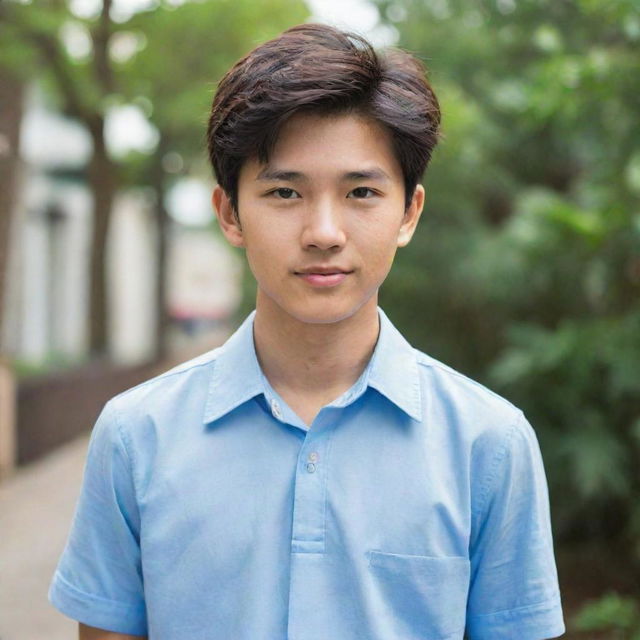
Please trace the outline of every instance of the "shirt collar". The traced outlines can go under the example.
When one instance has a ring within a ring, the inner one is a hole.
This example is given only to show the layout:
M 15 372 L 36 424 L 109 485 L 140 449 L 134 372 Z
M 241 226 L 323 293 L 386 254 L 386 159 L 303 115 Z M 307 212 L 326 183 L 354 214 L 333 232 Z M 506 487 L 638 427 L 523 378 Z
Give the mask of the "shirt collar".
M 266 392 L 253 341 L 253 323 L 255 315 L 254 310 L 222 347 L 216 358 L 208 392 L 204 415 L 204 423 L 211 423 L 256 396 Z M 421 390 L 417 358 L 414 350 L 379 307 L 380 332 L 372 358 L 365 372 L 359 381 L 375 389 L 415 420 L 421 420 Z
M 422 417 L 422 403 L 420 377 L 416 352 L 388 318 L 382 309 L 378 308 L 380 323 L 380 333 L 372 359 L 368 381 L 368 385 L 375 389 L 416 421 L 420 421 Z
M 204 423 L 211 423 L 252 398 L 264 392 L 261 376 L 261 372 L 255 350 L 253 338 L 253 323 L 255 315 L 255 309 L 221 348 L 215 360 L 212 377 L 210 381 L 204 415 Z

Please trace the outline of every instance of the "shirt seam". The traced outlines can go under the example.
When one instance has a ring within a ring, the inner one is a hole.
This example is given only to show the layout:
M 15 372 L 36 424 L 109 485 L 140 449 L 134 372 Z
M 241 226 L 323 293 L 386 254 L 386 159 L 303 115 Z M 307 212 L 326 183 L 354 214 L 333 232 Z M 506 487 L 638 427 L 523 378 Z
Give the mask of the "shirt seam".
M 323 484 L 324 499 L 323 502 L 323 532 L 322 537 L 323 549 L 322 554 L 326 553 L 327 523 L 327 517 L 328 491 L 330 466 L 332 444 L 335 434 L 335 424 L 328 434 L 326 450 L 326 457 Z
M 136 459 L 131 450 L 131 443 L 128 436 L 125 432 L 120 417 L 120 413 L 113 403 L 111 405 L 111 409 L 116 427 L 117 433 L 120 443 L 128 462 L 131 471 L 131 475 L 134 492 L 134 496 L 136 505 L 140 505 L 139 500 L 140 495 L 137 478 L 136 477 Z
M 522 420 L 523 415 L 520 411 L 517 420 L 512 423 L 508 429 L 503 442 L 496 452 L 491 462 L 490 468 L 485 480 L 481 484 L 479 502 L 477 507 L 471 511 L 473 516 L 477 517 L 484 511 L 490 491 L 493 487 L 496 480 L 500 474 L 501 464 L 506 457 L 511 445 L 514 436 Z

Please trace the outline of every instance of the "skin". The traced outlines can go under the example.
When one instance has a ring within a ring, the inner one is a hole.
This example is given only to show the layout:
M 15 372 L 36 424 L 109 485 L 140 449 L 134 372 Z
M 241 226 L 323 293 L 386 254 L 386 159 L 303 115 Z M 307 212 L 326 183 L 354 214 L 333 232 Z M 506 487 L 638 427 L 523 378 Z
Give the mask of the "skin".
M 252 159 L 245 163 L 239 175 L 237 216 L 221 186 L 215 188 L 212 199 L 223 234 L 233 246 L 244 248 L 251 269 L 258 283 L 254 337 L 259 361 L 270 383 L 308 426 L 321 408 L 353 385 L 371 356 L 378 334 L 378 290 L 390 270 L 397 248 L 407 245 L 413 235 L 424 204 L 424 189 L 418 186 L 406 211 L 402 170 L 394 154 L 390 134 L 376 122 L 358 115 L 327 116 L 299 113 L 284 125 L 267 166 Z M 337 286 L 313 287 L 300 273 L 316 266 L 334 266 L 349 272 Z
M 141 640 L 143 636 L 136 636 L 111 632 L 99 629 L 82 624 L 79 624 L 79 640 Z
M 424 190 L 419 184 L 406 211 L 402 170 L 394 154 L 389 133 L 373 121 L 355 115 L 323 116 L 305 114 L 292 117 L 283 128 L 267 166 L 252 159 L 245 163 L 239 176 L 238 213 L 234 212 L 228 196 L 218 185 L 214 190 L 212 200 L 223 234 L 234 247 L 242 247 L 258 284 L 254 339 L 261 367 L 274 388 L 307 425 L 311 425 L 319 410 L 353 385 L 370 359 L 380 330 L 377 313 L 378 291 L 391 267 L 397 248 L 407 245 L 413 235 L 424 204 Z M 140 636 L 124 635 L 80 625 L 80 640 L 139 640 Z M 303 273 L 318 267 L 337 267 L 345 274 L 337 284 L 321 287 L 322 278 Z

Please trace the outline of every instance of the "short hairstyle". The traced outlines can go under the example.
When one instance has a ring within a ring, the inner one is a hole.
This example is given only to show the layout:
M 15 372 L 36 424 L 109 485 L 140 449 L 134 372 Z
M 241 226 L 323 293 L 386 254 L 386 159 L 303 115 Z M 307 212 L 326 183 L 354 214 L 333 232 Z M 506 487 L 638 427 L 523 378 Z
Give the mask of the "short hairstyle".
M 378 53 L 364 37 L 322 24 L 302 24 L 289 29 L 276 38 L 257 47 L 237 62 L 223 77 L 214 96 L 207 128 L 208 152 L 217 181 L 227 194 L 236 213 L 238 206 L 238 177 L 244 162 L 253 157 L 266 164 L 282 125 L 293 115 L 300 112 L 332 115 L 351 112 L 371 118 L 391 132 L 395 153 L 403 172 L 406 208 L 410 204 L 415 188 L 422 177 L 438 140 L 441 116 L 438 101 L 426 78 L 425 68 L 417 58 L 402 50 L 389 48 Z

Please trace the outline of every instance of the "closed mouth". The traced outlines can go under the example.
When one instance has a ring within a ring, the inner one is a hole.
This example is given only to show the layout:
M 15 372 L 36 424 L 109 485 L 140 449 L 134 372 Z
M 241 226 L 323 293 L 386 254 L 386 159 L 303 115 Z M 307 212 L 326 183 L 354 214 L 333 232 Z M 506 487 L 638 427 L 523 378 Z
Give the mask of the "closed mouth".
M 312 267 L 310 268 L 294 271 L 295 275 L 313 275 L 326 276 L 340 274 L 348 274 L 354 271 L 335 267 Z

